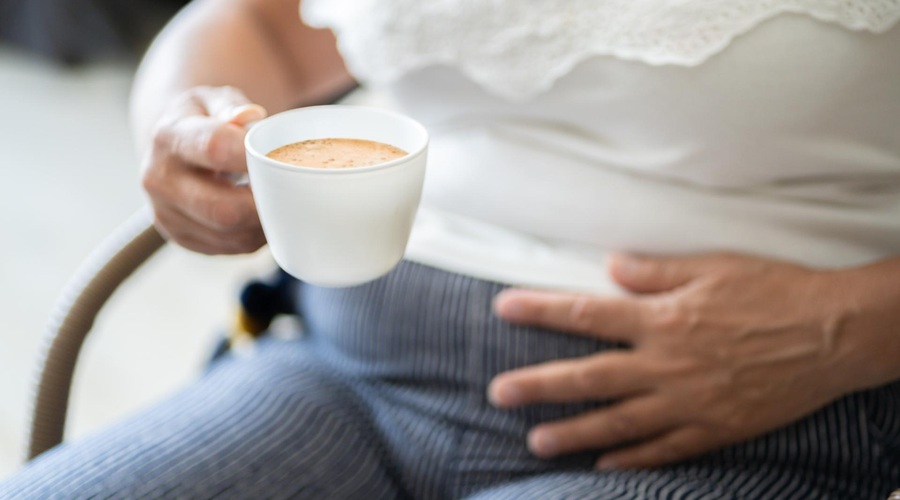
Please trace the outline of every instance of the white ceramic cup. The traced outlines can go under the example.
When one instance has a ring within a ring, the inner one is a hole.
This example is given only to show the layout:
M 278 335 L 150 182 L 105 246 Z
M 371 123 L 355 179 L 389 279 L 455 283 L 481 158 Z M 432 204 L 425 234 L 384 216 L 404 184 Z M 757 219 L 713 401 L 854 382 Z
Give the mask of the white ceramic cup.
M 428 133 L 421 124 L 403 115 L 371 107 L 333 105 L 301 108 L 279 113 L 256 123 L 246 135 L 245 142 L 250 182 L 261 223 L 274 259 L 286 271 L 298 279 L 316 285 L 338 287 L 358 285 L 386 274 L 402 259 L 421 195 L 425 172 L 428 143 Z M 341 169 L 326 169 L 293 166 L 265 157 L 270 151 L 293 142 L 323 138 L 350 138 L 377 141 L 403 149 L 407 156 L 373 166 Z

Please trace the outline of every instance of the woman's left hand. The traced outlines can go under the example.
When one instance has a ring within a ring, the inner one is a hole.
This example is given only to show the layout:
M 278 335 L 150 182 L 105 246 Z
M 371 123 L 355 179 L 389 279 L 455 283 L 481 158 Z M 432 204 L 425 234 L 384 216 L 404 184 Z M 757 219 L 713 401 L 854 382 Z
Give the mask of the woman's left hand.
M 504 291 L 495 298 L 495 311 L 503 320 L 630 344 L 630 349 L 605 351 L 582 358 L 553 361 L 500 374 L 493 380 L 487 395 L 493 404 L 503 408 L 543 402 L 614 400 L 614 404 L 567 419 L 538 425 L 529 432 L 528 446 L 536 456 L 547 457 L 591 449 L 615 448 L 599 458 L 598 468 L 634 468 L 659 466 L 681 460 L 782 427 L 859 388 L 853 372 L 861 358 L 845 346 L 845 311 L 837 273 L 815 270 L 781 262 L 740 255 L 716 254 L 681 258 L 653 258 L 618 255 L 609 268 L 614 279 L 636 295 L 625 297 L 607 297 L 513 289 Z

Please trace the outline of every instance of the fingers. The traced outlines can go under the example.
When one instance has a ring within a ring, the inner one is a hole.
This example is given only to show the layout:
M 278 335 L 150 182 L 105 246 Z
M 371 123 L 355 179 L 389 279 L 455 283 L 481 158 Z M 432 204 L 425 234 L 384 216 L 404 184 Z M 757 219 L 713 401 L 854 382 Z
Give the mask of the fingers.
M 190 249 L 212 254 L 255 251 L 265 242 L 252 194 L 247 186 L 236 186 L 231 179 L 247 171 L 244 147 L 245 126 L 266 116 L 265 110 L 249 101 L 239 90 L 229 87 L 197 87 L 181 95 L 161 118 L 154 133 L 153 146 L 144 163 L 143 185 L 153 204 L 157 226 L 168 238 Z
M 608 264 L 610 274 L 619 284 L 634 292 L 641 293 L 656 293 L 669 291 L 684 285 L 699 275 L 702 269 L 689 259 L 649 257 L 644 257 L 628 254 L 615 254 L 610 257 Z
M 165 237 L 178 242 L 182 246 L 190 250 L 207 254 L 237 254 L 255 251 L 265 244 L 265 239 L 260 229 L 251 226 L 231 229 L 225 231 L 209 229 L 208 225 L 182 212 L 178 206 L 164 205 L 155 208 L 155 223 Z
M 538 425 L 529 432 L 526 444 L 532 453 L 541 458 L 549 458 L 582 451 L 609 448 L 618 448 L 605 454 L 596 463 L 597 469 L 626 469 L 658 467 L 678 462 L 698 455 L 722 445 L 711 433 L 699 427 L 685 427 L 661 399 L 650 396 L 629 399 L 607 408 L 582 414 L 569 419 Z
M 701 277 L 731 268 L 748 266 L 747 259 L 725 252 L 718 252 L 698 255 L 675 257 L 639 256 L 634 254 L 618 253 L 611 256 L 608 262 L 608 270 L 616 282 L 631 291 L 639 293 L 658 293 L 671 291 L 684 286 Z
M 510 407 L 536 403 L 589 401 L 616 398 L 648 390 L 654 381 L 651 370 L 642 366 L 639 358 L 628 352 L 609 352 L 598 356 L 559 361 L 555 361 L 503 373 L 494 378 L 488 389 L 488 397 L 492 404 L 499 407 Z
M 183 212 L 193 219 L 216 231 L 231 232 L 260 225 L 252 193 L 247 186 L 235 186 L 225 179 L 212 178 L 209 173 L 199 171 L 191 175 L 182 176 L 181 181 L 171 186 L 171 197 L 183 201 L 180 205 Z
M 253 103 L 239 89 L 230 86 L 220 87 L 200 87 L 196 89 L 194 95 L 199 104 L 204 108 L 205 114 L 221 122 L 229 122 L 243 126 L 252 121 L 259 120 L 265 117 L 265 108 Z
M 161 121 L 154 135 L 154 153 L 157 158 L 174 156 L 189 165 L 222 172 L 239 173 L 246 172 L 243 140 L 246 133 L 245 126 L 266 116 L 266 112 L 262 107 L 252 103 L 238 90 L 231 87 L 197 87 L 183 95 Z
M 239 186 L 211 171 L 180 165 L 176 158 L 170 158 L 145 171 L 143 184 L 153 204 L 156 226 L 167 238 L 191 250 L 209 254 L 233 254 L 255 251 L 266 242 L 257 213 L 252 193 L 248 186 Z
M 265 117 L 267 113 L 263 107 L 250 101 L 245 94 L 235 87 L 227 86 L 214 87 L 210 86 L 197 86 L 180 95 L 174 102 L 167 114 L 168 119 L 193 115 L 206 116 L 222 123 L 231 123 L 242 126 Z
M 569 419 L 540 425 L 532 429 L 528 435 L 527 442 L 529 450 L 538 457 L 545 458 L 582 451 L 607 448 L 650 438 L 665 432 L 675 427 L 676 423 L 668 416 L 659 400 L 649 396 L 641 398 L 630 399 L 610 407 L 576 416 Z
M 224 123 L 209 117 L 197 115 L 184 117 L 161 128 L 157 133 L 154 147 L 160 155 L 174 157 L 192 167 L 200 167 L 218 172 L 239 173 L 246 172 L 246 162 L 243 141 L 246 131 L 240 126 L 228 123 Z
M 535 326 L 606 339 L 632 343 L 637 342 L 647 314 L 646 307 L 640 300 L 624 297 L 601 297 L 555 292 L 514 289 L 507 289 L 497 295 L 494 301 L 494 309 L 497 315 L 510 322 Z
M 145 175 L 144 185 L 147 190 L 156 200 L 177 206 L 186 216 L 214 230 L 227 232 L 249 227 L 259 227 L 259 222 L 252 193 L 247 186 L 236 186 L 227 180 L 207 171 L 196 169 L 181 171 L 176 168 L 158 168 Z

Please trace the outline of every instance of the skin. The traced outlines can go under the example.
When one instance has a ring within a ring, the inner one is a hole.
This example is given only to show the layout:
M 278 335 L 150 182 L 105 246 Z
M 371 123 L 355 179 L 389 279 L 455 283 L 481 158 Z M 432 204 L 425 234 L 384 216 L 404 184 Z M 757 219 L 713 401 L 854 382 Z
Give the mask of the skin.
M 662 466 L 757 436 L 786 425 L 853 391 L 875 387 L 900 378 L 900 338 L 896 329 L 900 321 L 900 259 L 892 259 L 861 268 L 827 271 L 738 254 L 711 254 L 677 258 L 617 256 L 611 260 L 610 274 L 634 296 L 619 298 L 513 289 L 496 296 L 495 313 L 511 322 L 544 327 L 564 333 L 625 342 L 631 346 L 629 350 L 599 353 L 578 359 L 554 361 L 501 374 L 489 385 L 488 398 L 495 406 L 506 408 L 535 403 L 615 399 L 614 405 L 569 419 L 540 425 L 530 431 L 526 442 L 533 453 L 544 458 L 588 449 L 619 448 L 600 456 L 597 468 L 636 468 Z
M 191 3 L 171 22 L 152 45 L 138 70 L 131 98 L 131 114 L 138 147 L 142 154 L 142 181 L 153 208 L 156 226 L 166 238 L 194 251 L 210 254 L 235 254 L 255 251 L 265 243 L 252 195 L 248 186 L 235 186 L 231 179 L 247 171 L 243 145 L 246 124 L 266 117 L 266 109 L 275 112 L 294 107 L 327 102 L 356 85 L 345 68 L 330 31 L 311 29 L 300 22 L 297 0 L 199 0 Z
M 551 362 L 500 374 L 490 385 L 487 398 L 501 409 L 536 403 L 614 399 L 613 405 L 566 420 L 537 425 L 528 435 L 527 446 L 539 457 L 549 457 L 589 449 L 618 448 L 601 456 L 598 468 L 652 467 L 672 463 L 782 427 L 849 393 L 900 379 L 900 334 L 900 257 L 861 267 L 826 271 L 746 255 L 709 254 L 674 258 L 619 255 L 611 260 L 610 275 L 634 295 L 622 298 L 515 289 L 502 292 L 495 300 L 495 313 L 510 322 L 545 327 L 561 333 L 624 341 L 631 349 Z M 252 252 L 265 243 L 250 188 L 233 184 L 232 177 L 246 172 L 243 144 L 245 126 L 271 112 L 328 101 L 356 85 L 343 64 L 331 33 L 302 26 L 297 13 L 297 0 L 199 0 L 191 3 L 164 31 L 150 49 L 139 70 L 132 95 L 132 118 L 138 146 L 143 153 L 142 180 L 154 210 L 156 226 L 167 238 L 187 248 L 210 255 Z

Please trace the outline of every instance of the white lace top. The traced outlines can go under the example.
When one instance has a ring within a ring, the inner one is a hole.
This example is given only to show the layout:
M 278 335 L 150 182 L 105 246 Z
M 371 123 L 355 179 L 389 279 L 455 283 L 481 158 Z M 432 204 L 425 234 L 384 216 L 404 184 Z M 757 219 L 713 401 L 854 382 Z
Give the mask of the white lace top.
M 393 105 L 423 122 L 431 131 L 432 143 L 423 207 L 407 253 L 410 259 L 488 279 L 534 286 L 612 291 L 602 260 L 610 249 L 669 254 L 731 249 L 822 266 L 847 266 L 900 254 L 900 27 L 900 0 L 340 0 L 303 0 L 302 13 L 309 24 L 333 28 L 349 69 L 364 83 L 391 96 Z

